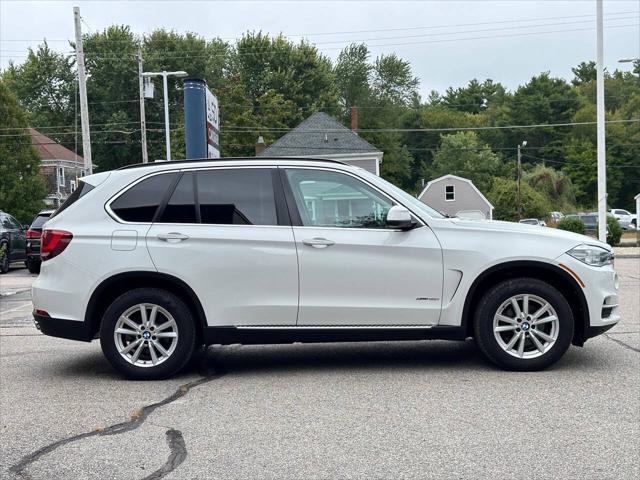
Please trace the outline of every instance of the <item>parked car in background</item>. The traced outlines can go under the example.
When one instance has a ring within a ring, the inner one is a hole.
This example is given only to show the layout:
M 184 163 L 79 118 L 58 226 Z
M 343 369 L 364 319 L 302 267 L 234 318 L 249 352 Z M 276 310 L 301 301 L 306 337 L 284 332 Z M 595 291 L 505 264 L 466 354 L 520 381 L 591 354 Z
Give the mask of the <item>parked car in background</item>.
M 43 210 L 35 217 L 26 233 L 26 264 L 30 273 L 39 273 L 41 264 L 40 254 L 41 248 L 41 242 L 42 228 L 44 224 L 50 217 L 54 210 Z
M 618 221 L 620 225 L 623 230 L 635 230 L 637 227 L 637 217 L 626 210 L 622 209 L 611 209 L 610 214 L 614 216 Z
M 550 221 L 554 224 L 558 222 L 564 218 L 566 216 L 561 212 L 557 211 L 553 211 L 549 213 L 549 217 Z
M 530 219 L 523 219 L 519 221 L 519 223 L 524 224 L 542 226 L 547 227 L 546 223 L 542 220 L 537 219 L 533 218 L 528 218 Z
M 618 323 L 618 279 L 612 264 L 613 253 L 608 244 L 571 232 L 508 222 L 448 218 L 371 172 L 336 161 L 261 157 L 257 158 L 165 162 L 137 165 L 84 177 L 68 200 L 50 217 L 42 236 L 42 268 L 32 287 L 35 323 L 44 334 L 86 341 L 99 337 L 104 355 L 117 370 L 132 378 L 147 379 L 168 377 L 184 367 L 197 347 L 206 344 L 241 344 L 439 339 L 462 340 L 472 336 L 487 359 L 508 370 L 540 370 L 558 361 L 572 343 L 578 345 Z
M 26 251 L 25 253 L 26 242 L 25 227 L 20 224 L 15 218 L 7 213 L 0 211 L 0 273 L 7 273 L 12 263 L 19 262 L 24 262 L 26 259 Z

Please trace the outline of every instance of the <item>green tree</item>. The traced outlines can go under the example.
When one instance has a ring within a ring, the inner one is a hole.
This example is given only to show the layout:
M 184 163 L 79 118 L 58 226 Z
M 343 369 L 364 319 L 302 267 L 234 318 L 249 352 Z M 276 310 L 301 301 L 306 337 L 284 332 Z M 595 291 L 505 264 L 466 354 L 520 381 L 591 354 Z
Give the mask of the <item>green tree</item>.
M 481 83 L 476 79 L 472 79 L 467 86 L 459 88 L 449 87 L 441 101 L 447 108 L 472 113 L 479 113 L 484 111 L 491 105 L 500 104 L 504 101 L 506 93 L 504 86 L 499 83 L 494 83 L 490 78 Z
M 596 70 L 596 61 L 589 61 L 587 62 L 582 62 L 576 67 L 572 68 L 572 71 L 575 77 L 572 81 L 572 85 L 576 86 L 595 81 L 597 73 Z
M 72 60 L 68 56 L 51 50 L 45 41 L 34 50 L 29 47 L 27 59 L 20 65 L 11 64 L 1 75 L 6 85 L 18 98 L 22 107 L 27 111 L 31 126 L 42 127 L 42 132 L 53 139 L 64 144 L 68 147 L 72 145 L 71 138 L 67 133 L 73 132 L 75 119 L 75 93 L 76 83 Z
M 18 100 L 5 84 L 4 80 L 0 79 L 0 131 L 9 132 L 4 135 L 13 135 L 0 139 L 0 210 L 10 213 L 23 223 L 31 221 L 36 213 L 42 208 L 45 190 L 43 181 L 39 173 L 40 161 L 37 153 L 31 144 L 31 140 L 26 129 L 28 125 L 27 115 L 20 106 Z
M 503 166 L 499 156 L 492 152 L 489 146 L 480 142 L 476 133 L 472 131 L 466 131 L 442 136 L 440 148 L 435 155 L 432 167 L 425 172 L 425 177 L 433 178 L 448 174 L 454 174 L 471 180 L 479 190 L 486 194 L 491 188 L 494 178 L 503 174 Z
M 376 59 L 373 68 L 373 76 L 372 85 L 373 93 L 379 100 L 386 101 L 395 105 L 408 105 L 417 94 L 417 90 L 419 85 L 419 79 L 413 75 L 410 63 L 400 58 L 394 54 L 389 55 L 382 55 Z
M 351 44 L 343 49 L 338 56 L 334 71 L 339 94 L 340 103 L 346 112 L 349 107 L 366 105 L 369 101 L 371 96 L 371 87 L 370 83 L 373 67 L 369 62 L 369 50 L 365 44 Z
M 517 181 L 505 178 L 495 178 L 493 185 L 487 196 L 494 207 L 493 217 L 499 220 L 518 221 L 517 185 Z M 550 210 L 547 199 L 540 193 L 536 191 L 526 183 L 522 182 L 521 187 L 522 212 L 524 218 L 544 218 Z
M 575 208 L 575 196 L 571 179 L 563 172 L 547 166 L 537 165 L 531 171 L 527 172 L 523 175 L 523 180 L 529 184 L 533 189 L 546 197 L 549 201 L 554 210 L 563 211 L 573 211 Z

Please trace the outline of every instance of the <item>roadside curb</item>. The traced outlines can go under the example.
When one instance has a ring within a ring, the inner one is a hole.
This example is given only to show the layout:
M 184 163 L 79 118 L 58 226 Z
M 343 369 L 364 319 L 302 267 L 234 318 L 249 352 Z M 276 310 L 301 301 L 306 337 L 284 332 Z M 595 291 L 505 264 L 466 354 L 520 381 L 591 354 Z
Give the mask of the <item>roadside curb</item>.
M 640 258 L 640 254 L 616 254 L 614 258 L 617 259 L 626 258 L 624 259 L 636 258 Z

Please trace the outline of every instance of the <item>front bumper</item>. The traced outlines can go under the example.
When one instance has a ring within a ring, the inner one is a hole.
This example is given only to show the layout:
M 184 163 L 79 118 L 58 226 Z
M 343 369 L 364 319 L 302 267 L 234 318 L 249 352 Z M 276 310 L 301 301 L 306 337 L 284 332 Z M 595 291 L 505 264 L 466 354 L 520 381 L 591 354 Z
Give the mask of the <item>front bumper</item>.
M 89 342 L 93 339 L 93 334 L 84 321 L 66 320 L 38 314 L 34 311 L 33 315 L 36 328 L 46 335 L 61 338 Z
M 619 299 L 618 292 L 619 282 L 617 274 L 612 266 L 596 267 L 587 265 L 567 254 L 564 254 L 557 259 L 561 267 L 566 266 L 572 271 L 572 276 L 577 276 L 583 285 L 581 287 L 587 304 L 589 321 L 585 326 L 585 339 L 593 337 L 603 333 L 619 322 L 620 318 L 618 303 Z

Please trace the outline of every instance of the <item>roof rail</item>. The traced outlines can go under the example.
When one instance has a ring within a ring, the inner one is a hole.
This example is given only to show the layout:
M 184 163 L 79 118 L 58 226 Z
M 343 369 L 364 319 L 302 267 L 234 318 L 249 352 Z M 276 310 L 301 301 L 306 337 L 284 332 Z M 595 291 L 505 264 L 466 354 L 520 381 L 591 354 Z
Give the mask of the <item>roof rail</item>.
M 224 161 L 242 161 L 283 160 L 285 161 L 290 160 L 301 161 L 322 162 L 335 163 L 344 165 L 348 165 L 347 163 L 337 160 L 322 158 L 298 157 L 259 156 L 261 157 L 227 157 L 215 158 L 187 159 L 134 164 L 123 166 L 115 170 L 122 170 L 147 167 L 158 165 L 171 165 L 189 163 Z

